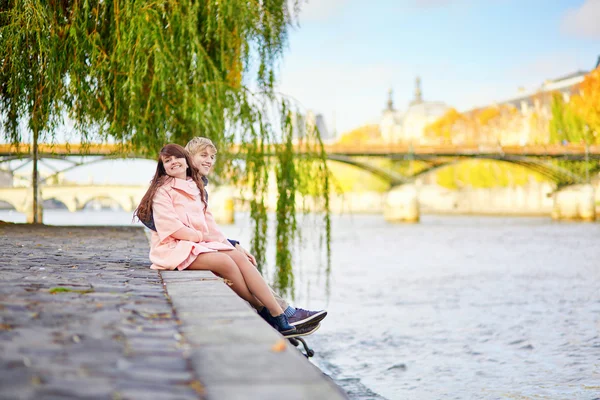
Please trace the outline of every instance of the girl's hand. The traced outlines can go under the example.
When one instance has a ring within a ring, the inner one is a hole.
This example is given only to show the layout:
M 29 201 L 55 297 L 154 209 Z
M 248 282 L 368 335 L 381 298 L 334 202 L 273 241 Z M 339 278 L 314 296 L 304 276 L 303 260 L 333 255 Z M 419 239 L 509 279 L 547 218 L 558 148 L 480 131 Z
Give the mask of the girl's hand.
M 235 247 L 238 251 L 242 252 L 248 259 L 252 265 L 257 266 L 256 260 L 254 256 L 250 253 L 238 243 Z

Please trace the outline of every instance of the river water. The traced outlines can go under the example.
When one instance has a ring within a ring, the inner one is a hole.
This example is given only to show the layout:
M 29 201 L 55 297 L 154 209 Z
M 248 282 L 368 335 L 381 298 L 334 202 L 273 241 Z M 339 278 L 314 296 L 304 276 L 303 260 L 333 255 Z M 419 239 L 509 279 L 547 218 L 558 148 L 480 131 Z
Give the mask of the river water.
M 416 225 L 390 225 L 380 215 L 333 217 L 332 270 L 328 282 L 318 250 L 318 235 L 308 220 L 303 243 L 297 257 L 295 305 L 317 309 L 325 306 L 330 313 L 320 330 L 309 338 L 309 343 L 316 352 L 313 362 L 350 392 L 350 398 L 423 399 L 600 399 L 600 223 L 558 223 L 546 218 L 523 218 L 426 216 Z M 130 224 L 131 214 L 119 212 L 86 212 L 46 211 L 45 222 L 52 224 Z M 229 236 L 248 243 L 250 233 L 248 215 L 238 214 L 235 225 L 222 227 Z M 0 220 L 25 221 L 20 214 L 0 211 Z

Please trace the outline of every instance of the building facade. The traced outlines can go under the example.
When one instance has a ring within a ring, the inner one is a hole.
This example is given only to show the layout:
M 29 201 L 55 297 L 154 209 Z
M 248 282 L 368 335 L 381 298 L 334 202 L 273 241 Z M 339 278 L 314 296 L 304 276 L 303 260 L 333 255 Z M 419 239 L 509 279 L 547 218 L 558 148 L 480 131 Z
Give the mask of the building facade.
M 388 143 L 403 143 L 426 144 L 427 140 L 424 134 L 424 128 L 429 124 L 435 121 L 443 115 L 449 108 L 445 103 L 439 102 L 425 101 L 422 95 L 421 82 L 418 76 L 415 81 L 415 86 L 414 97 L 405 111 L 395 110 L 393 102 L 393 93 L 391 89 L 388 93 L 388 100 L 380 121 L 380 129 L 383 142 Z

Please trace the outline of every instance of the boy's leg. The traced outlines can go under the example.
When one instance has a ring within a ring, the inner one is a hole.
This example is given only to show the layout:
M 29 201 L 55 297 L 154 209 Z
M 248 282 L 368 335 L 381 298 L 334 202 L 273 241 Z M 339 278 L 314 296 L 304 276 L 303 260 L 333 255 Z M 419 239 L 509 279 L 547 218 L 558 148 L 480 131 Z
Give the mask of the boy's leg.
M 288 307 L 289 307 L 289 303 L 286 302 L 283 298 L 279 296 L 271 286 L 269 286 L 270 289 L 278 304 L 281 308 L 285 312 Z

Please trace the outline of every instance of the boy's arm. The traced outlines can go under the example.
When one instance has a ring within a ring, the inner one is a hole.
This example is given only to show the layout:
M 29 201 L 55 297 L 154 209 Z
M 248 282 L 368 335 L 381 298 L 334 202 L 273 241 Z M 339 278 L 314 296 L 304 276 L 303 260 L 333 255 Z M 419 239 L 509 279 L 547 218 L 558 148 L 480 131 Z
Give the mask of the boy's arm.
M 154 219 L 152 211 L 150 213 L 150 218 L 147 220 L 140 220 L 140 221 L 144 226 L 153 231 L 156 231 L 156 227 L 154 221 Z

